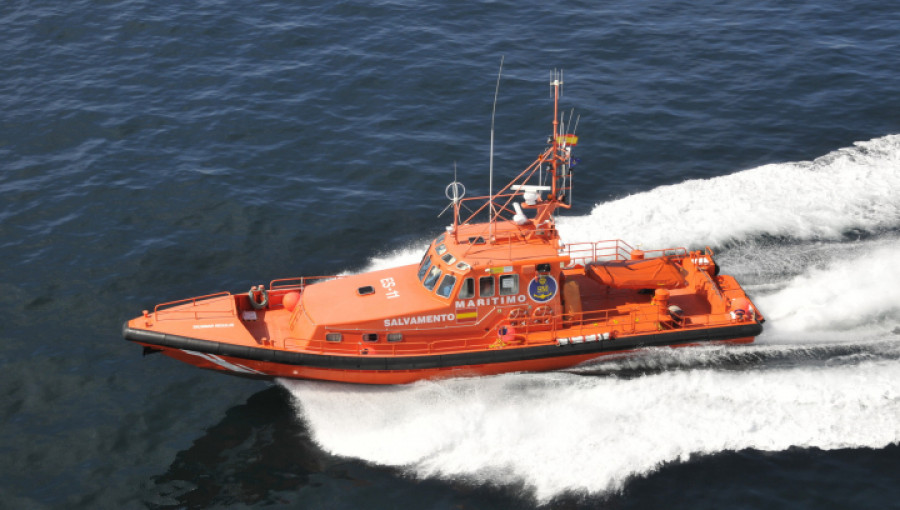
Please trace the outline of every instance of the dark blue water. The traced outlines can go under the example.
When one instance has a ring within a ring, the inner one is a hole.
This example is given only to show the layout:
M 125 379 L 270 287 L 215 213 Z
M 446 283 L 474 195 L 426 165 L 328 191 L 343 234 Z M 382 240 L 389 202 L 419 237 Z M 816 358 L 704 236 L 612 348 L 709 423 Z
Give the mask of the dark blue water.
M 399 1 L 261 2 L 19 1 L 0 3 L 0 413 L 0 508 L 522 508 L 900 508 L 900 274 L 894 265 L 900 241 L 900 7 L 890 2 L 825 0 L 796 6 L 778 2 L 494 2 L 436 5 Z M 580 115 L 576 202 L 561 230 L 573 241 L 620 237 L 648 248 L 713 245 L 726 272 L 737 274 L 769 317 L 768 330 L 755 346 L 652 352 L 556 374 L 523 374 L 380 389 L 290 382 L 271 384 L 203 372 L 159 356 L 142 358 L 138 346 L 120 340 L 121 322 L 160 302 L 222 290 L 240 291 L 275 278 L 338 273 L 411 262 L 448 220 L 437 216 L 455 167 L 471 194 L 486 193 L 491 109 L 500 56 L 504 61 L 496 121 L 495 171 L 504 182 L 540 153 L 551 121 L 549 78 L 553 69 L 565 70 L 564 107 Z

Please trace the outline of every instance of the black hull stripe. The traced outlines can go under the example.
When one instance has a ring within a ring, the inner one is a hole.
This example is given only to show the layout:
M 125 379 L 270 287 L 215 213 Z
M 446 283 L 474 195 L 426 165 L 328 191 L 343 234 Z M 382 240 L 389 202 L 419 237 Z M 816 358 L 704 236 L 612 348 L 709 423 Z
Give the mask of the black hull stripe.
M 277 363 L 285 365 L 350 370 L 384 371 L 389 370 L 412 370 L 511 362 L 627 350 L 644 347 L 676 345 L 690 343 L 720 341 L 758 336 L 762 331 L 762 324 L 752 323 L 707 329 L 673 330 L 654 334 L 559 346 L 555 345 L 482 351 L 466 353 L 387 357 L 375 356 L 346 356 L 311 354 L 235 345 L 131 328 L 126 324 L 122 327 L 125 339 L 150 345 L 187 350 L 242 359 Z

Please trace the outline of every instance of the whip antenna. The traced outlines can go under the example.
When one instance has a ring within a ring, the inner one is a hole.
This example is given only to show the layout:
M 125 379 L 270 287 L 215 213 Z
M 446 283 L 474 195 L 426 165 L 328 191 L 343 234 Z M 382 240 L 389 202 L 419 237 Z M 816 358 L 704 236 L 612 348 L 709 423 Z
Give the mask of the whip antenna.
M 501 59 L 495 91 L 495 95 L 493 105 L 491 121 L 490 149 L 489 170 L 489 192 L 490 214 L 490 220 L 492 228 L 493 228 L 495 213 L 493 198 L 493 166 L 494 144 L 494 127 L 496 107 L 499 91 L 500 80 L 502 73 L 502 69 L 504 58 L 502 55 Z

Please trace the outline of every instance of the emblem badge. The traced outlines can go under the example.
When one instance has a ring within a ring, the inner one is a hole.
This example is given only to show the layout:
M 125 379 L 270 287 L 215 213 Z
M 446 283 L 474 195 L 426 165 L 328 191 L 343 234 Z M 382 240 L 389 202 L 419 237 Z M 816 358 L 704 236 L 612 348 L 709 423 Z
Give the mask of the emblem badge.
M 558 289 L 557 281 L 551 275 L 538 275 L 530 281 L 528 288 L 528 294 L 530 298 L 536 302 L 541 303 L 547 302 L 556 296 Z

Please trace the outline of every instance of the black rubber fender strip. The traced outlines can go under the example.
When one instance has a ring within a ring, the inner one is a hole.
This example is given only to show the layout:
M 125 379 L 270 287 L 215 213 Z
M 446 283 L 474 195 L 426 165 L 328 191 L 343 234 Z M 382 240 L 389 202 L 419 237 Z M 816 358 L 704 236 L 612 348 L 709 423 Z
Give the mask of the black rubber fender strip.
M 150 345 L 193 351 L 242 359 L 277 363 L 287 365 L 348 370 L 382 371 L 389 370 L 411 370 L 511 362 L 635 349 L 645 347 L 674 345 L 725 340 L 758 336 L 762 331 L 761 324 L 755 322 L 709 329 L 672 330 L 653 334 L 559 346 L 555 345 L 508 349 L 500 349 L 467 353 L 388 357 L 382 356 L 348 356 L 312 354 L 236 345 L 131 328 L 125 323 L 123 333 L 124 339 Z

